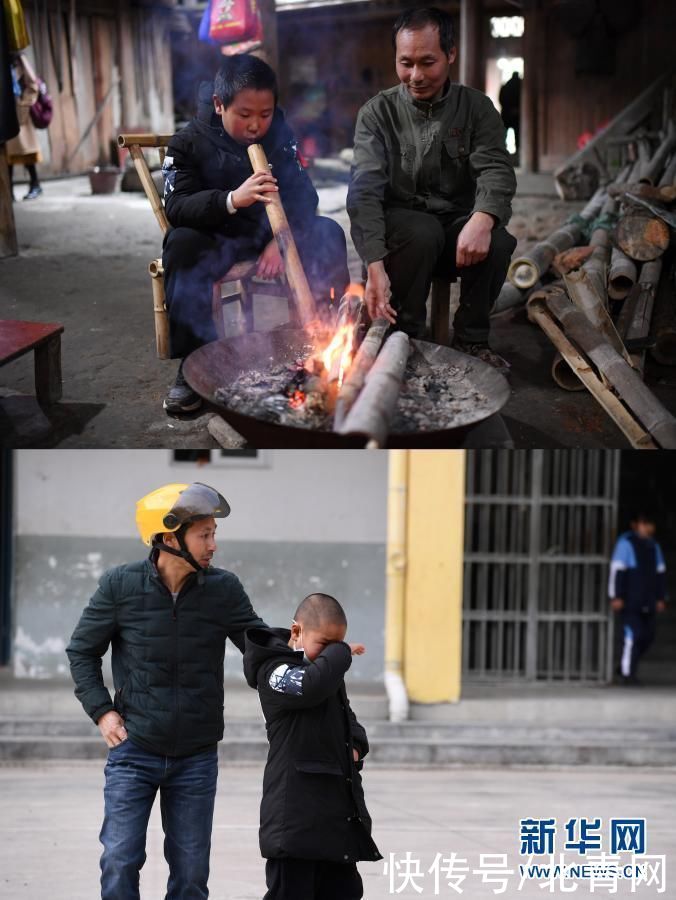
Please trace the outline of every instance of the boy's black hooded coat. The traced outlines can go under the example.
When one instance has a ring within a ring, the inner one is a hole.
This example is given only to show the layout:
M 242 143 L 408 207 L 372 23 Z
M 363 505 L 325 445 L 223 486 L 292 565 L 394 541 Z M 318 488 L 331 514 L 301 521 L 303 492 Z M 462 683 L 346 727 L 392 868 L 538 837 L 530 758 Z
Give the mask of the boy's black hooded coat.
M 371 820 L 366 808 L 359 771 L 363 763 L 355 764 L 352 750 L 356 748 L 361 760 L 369 750 L 366 734 L 351 710 L 344 685 L 344 675 L 351 665 L 351 650 L 344 642 L 328 645 L 313 662 L 304 661 L 303 652 L 289 648 L 290 631 L 284 629 L 254 628 L 247 631 L 245 640 L 244 671 L 249 685 L 258 689 L 270 745 L 264 779 L 260 829 L 260 846 L 263 857 L 270 859 L 287 857 L 345 863 L 382 858 L 370 835 Z
M 262 245 L 272 239 L 272 235 L 264 205 L 258 202 L 231 215 L 227 211 L 226 200 L 228 192 L 236 189 L 253 174 L 246 147 L 239 144 L 226 133 L 212 103 L 213 84 L 205 82 L 200 86 L 198 115 L 170 139 L 163 167 L 165 183 L 164 198 L 167 216 L 172 227 L 187 227 L 215 232 L 228 236 L 249 237 Z M 300 230 L 308 227 L 316 213 L 318 202 L 317 194 L 307 174 L 299 162 L 296 141 L 281 109 L 276 107 L 268 133 L 260 141 L 277 180 L 281 199 L 291 227 Z

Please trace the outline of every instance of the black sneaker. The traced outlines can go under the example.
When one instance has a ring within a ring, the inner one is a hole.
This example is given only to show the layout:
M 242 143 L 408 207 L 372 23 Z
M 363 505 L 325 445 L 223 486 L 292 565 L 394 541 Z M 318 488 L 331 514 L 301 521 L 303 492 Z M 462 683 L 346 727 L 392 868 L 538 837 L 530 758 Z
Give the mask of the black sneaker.
M 202 404 L 202 399 L 197 393 L 193 391 L 183 375 L 183 362 L 181 362 L 176 377 L 175 383 L 169 392 L 163 403 L 163 407 L 169 415 L 173 415 L 192 412 L 200 408 Z
M 511 366 L 506 360 L 492 350 L 488 344 L 478 343 L 466 343 L 458 339 L 454 339 L 451 345 L 452 348 L 468 355 L 472 356 L 493 367 L 506 377 L 510 373 Z
M 23 198 L 23 200 L 31 200 L 35 199 L 40 196 L 44 192 L 40 185 L 35 185 L 30 188 L 28 192 Z

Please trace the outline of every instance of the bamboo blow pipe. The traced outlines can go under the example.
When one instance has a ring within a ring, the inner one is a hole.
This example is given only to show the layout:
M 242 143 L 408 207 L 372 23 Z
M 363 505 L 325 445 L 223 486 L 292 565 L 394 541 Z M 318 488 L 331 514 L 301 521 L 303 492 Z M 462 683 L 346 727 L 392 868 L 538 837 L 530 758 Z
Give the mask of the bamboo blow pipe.
M 336 429 L 339 434 L 361 434 L 369 441 L 373 441 L 382 447 L 385 443 L 396 407 L 410 350 L 408 335 L 403 332 L 396 332 L 387 339 L 367 376 L 365 385 L 340 428 Z
M 302 325 L 306 326 L 317 318 L 317 314 L 315 302 L 307 281 L 292 233 L 278 193 L 269 193 L 270 202 L 265 206 L 272 231 L 280 250 L 284 262 L 287 279 Z M 270 167 L 264 150 L 260 144 L 254 144 L 248 147 L 248 153 L 254 173 L 270 173 Z

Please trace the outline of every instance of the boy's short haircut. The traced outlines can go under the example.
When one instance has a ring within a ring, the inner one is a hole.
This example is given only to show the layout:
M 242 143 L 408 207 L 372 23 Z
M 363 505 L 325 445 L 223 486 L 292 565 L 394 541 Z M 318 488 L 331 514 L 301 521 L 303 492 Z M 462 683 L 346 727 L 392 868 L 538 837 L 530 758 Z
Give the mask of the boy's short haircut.
M 312 593 L 301 602 L 296 611 L 294 621 L 312 629 L 317 629 L 323 624 L 347 626 L 347 618 L 341 605 L 333 596 L 322 593 Z
M 266 62 L 250 54 L 238 54 L 224 59 L 219 68 L 214 81 L 214 93 L 226 109 L 232 104 L 237 94 L 245 89 L 262 90 L 270 90 L 273 94 L 276 106 L 278 95 L 277 79 L 274 71 Z
M 655 525 L 656 523 L 654 515 L 652 515 L 650 511 L 643 509 L 637 509 L 631 512 L 630 519 L 629 518 L 630 523 L 645 523 Z

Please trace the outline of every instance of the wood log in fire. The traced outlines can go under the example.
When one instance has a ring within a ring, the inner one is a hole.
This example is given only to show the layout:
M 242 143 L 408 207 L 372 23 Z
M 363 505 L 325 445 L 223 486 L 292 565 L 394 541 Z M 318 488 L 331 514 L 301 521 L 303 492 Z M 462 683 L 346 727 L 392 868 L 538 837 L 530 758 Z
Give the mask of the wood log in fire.
M 355 356 L 347 376 L 339 390 L 335 409 L 334 430 L 339 430 L 362 389 L 366 378 L 379 352 L 386 333 L 390 326 L 386 319 L 377 319 L 371 325 Z
M 366 377 L 364 387 L 340 427 L 335 430 L 340 434 L 363 435 L 368 443 L 383 446 L 387 438 L 391 421 L 394 415 L 403 380 L 410 349 L 408 336 L 403 332 L 395 332 L 386 341 Z

